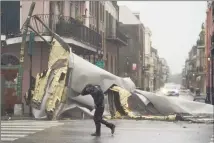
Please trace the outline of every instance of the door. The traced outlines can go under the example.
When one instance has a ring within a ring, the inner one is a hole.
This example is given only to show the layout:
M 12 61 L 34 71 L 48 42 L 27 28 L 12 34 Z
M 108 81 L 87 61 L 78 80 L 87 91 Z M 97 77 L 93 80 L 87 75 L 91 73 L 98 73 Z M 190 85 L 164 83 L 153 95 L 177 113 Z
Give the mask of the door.
M 14 106 L 15 104 L 19 104 L 23 101 L 21 101 L 22 94 L 22 81 L 18 80 L 19 78 L 17 77 L 21 74 L 22 70 L 22 69 L 19 64 L 19 60 L 16 56 L 9 54 L 2 54 L 1 57 L 1 75 L 4 80 L 1 86 L 2 86 L 4 90 L 2 94 L 3 102 L 5 105 L 4 107 L 5 111 L 12 114 L 13 112 Z

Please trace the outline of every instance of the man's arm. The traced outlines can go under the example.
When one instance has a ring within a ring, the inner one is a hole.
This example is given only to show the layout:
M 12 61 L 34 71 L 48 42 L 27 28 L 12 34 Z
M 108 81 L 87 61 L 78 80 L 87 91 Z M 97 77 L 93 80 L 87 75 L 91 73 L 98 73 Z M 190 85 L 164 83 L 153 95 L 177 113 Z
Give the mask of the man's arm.
M 90 93 L 86 90 L 87 88 L 86 87 L 82 90 L 81 95 L 84 96 L 89 94 Z
M 81 95 L 84 95 L 82 96 L 90 94 L 94 91 L 94 87 L 90 85 L 88 86 L 87 86 L 82 90 Z

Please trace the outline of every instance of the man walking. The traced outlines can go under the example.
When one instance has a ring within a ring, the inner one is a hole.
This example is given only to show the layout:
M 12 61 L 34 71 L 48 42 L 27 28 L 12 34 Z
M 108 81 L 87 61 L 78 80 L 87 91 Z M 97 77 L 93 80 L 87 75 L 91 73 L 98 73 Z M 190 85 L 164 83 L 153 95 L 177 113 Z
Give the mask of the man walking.
M 105 125 L 109 128 L 111 129 L 111 133 L 114 134 L 115 129 L 115 125 L 104 120 L 103 121 L 102 115 L 103 117 L 104 107 L 104 94 L 101 88 L 97 85 L 87 84 L 85 88 L 83 90 L 81 94 L 81 95 L 85 96 L 83 95 L 89 95 L 89 93 L 92 97 L 94 101 L 95 105 L 94 121 L 95 123 L 96 128 L 96 132 L 90 135 L 95 136 L 100 136 L 101 134 L 101 123 Z

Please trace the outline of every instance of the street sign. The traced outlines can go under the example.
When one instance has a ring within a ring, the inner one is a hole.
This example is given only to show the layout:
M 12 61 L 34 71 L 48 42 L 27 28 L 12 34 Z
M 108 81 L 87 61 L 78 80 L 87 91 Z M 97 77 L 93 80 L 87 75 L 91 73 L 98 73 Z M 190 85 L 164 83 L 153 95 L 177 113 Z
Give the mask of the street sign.
M 104 61 L 96 61 L 95 65 L 103 69 L 104 69 Z

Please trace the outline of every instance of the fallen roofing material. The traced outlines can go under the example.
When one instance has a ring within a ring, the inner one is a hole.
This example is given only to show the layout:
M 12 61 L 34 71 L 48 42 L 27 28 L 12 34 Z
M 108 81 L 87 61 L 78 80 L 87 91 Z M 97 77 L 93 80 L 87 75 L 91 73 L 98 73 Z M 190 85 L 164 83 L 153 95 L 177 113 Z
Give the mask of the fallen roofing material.
M 199 115 L 213 115 L 213 106 L 211 105 L 185 100 L 165 97 L 166 96 L 158 96 L 152 93 L 139 90 L 136 90 L 134 84 L 130 78 L 120 78 L 94 65 L 72 53 L 61 46 L 60 42 L 53 40 L 51 51 L 49 57 L 48 69 L 42 73 L 37 75 L 35 88 L 31 104 L 35 118 L 49 118 L 50 120 L 63 118 L 64 114 L 68 118 L 67 116 L 74 116 L 76 109 L 78 109 L 78 112 L 82 112 L 88 116 L 93 116 L 93 112 L 90 112 L 94 107 L 93 101 L 91 96 L 84 96 L 78 95 L 87 83 L 100 85 L 106 95 L 105 101 L 106 107 L 104 114 L 105 118 L 118 119 L 128 118 L 131 119 L 164 120 L 170 121 L 177 120 L 184 120 L 184 115 L 192 115 L 195 117 Z

